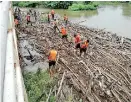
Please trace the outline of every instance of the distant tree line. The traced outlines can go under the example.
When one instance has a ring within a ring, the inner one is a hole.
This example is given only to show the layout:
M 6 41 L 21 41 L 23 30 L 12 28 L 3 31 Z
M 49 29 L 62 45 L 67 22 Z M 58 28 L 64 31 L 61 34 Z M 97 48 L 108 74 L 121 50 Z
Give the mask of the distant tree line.
M 68 9 L 68 7 L 72 5 L 73 1 L 14 1 L 13 4 L 13 6 L 26 7 L 42 7 L 49 8 L 60 9 L 60 8 L 64 9 Z
M 109 1 L 102 3 L 104 2 L 90 1 L 14 1 L 13 4 L 13 6 L 26 7 L 38 7 L 47 8 L 62 9 L 67 9 L 75 11 L 80 10 L 93 10 L 98 9 L 96 8 L 100 5 L 98 4 L 111 4 L 116 3 L 114 4 L 119 3 L 130 3 L 131 5 L 131 1 Z

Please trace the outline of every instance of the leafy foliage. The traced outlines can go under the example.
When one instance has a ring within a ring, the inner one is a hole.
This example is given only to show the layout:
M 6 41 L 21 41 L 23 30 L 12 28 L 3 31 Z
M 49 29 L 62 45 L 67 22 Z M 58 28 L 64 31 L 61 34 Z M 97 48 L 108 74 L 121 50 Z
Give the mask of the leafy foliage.
M 25 73 L 23 74 L 24 78 L 24 81 L 26 89 L 28 96 L 29 102 L 35 102 L 37 101 L 35 100 L 39 100 L 37 102 L 41 101 L 44 101 L 45 102 L 47 98 L 47 94 L 48 95 L 50 90 L 56 83 L 56 79 L 50 79 L 49 74 L 46 72 L 41 72 L 41 70 L 38 70 L 37 73 L 31 73 L 33 72 Z M 51 94 L 50 101 L 50 102 L 54 102 L 55 101 L 55 97 L 52 95 Z M 41 98 L 39 97 L 42 96 Z
M 81 4 L 83 3 L 79 4 L 74 4 L 71 6 L 69 6 L 69 10 L 77 11 L 80 10 L 93 10 L 97 9 L 98 4 L 94 3 L 90 3 L 86 5 L 87 4 Z
M 69 6 L 72 5 L 73 1 L 46 1 L 48 2 L 44 2 L 42 3 L 46 6 L 45 7 L 57 9 L 61 8 L 64 9 L 68 9 Z
M 35 7 L 39 5 L 39 2 L 37 1 L 23 1 L 17 2 L 19 1 L 14 1 L 13 4 L 14 6 L 25 7 Z
M 72 5 L 73 1 L 40 1 L 42 2 L 38 1 L 19 1 L 21 2 L 16 1 L 14 2 L 13 3 L 14 6 L 25 7 L 37 7 L 35 6 L 45 7 L 57 9 L 61 8 L 62 9 L 68 9 L 69 6 Z

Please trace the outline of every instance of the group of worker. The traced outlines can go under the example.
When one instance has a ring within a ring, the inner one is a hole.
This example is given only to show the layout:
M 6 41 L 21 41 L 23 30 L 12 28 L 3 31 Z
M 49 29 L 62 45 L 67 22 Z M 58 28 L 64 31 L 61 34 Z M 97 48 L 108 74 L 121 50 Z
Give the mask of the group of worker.
M 48 23 L 51 23 L 51 19 L 53 20 L 53 24 L 54 32 L 55 34 L 57 29 L 59 32 L 60 34 L 61 32 L 62 38 L 62 39 L 66 39 L 67 42 L 68 40 L 68 36 L 66 28 L 68 22 L 68 18 L 66 14 L 64 14 L 63 21 L 64 19 L 65 26 L 62 26 L 60 31 L 59 29 L 58 26 L 58 23 L 54 17 L 55 17 L 55 13 L 54 10 L 51 10 L 51 13 L 48 13 Z M 81 56 L 83 52 L 85 56 L 85 54 L 89 43 L 89 40 L 82 41 L 81 39 L 80 32 L 76 33 L 78 34 L 74 34 L 74 41 L 73 41 L 75 44 L 75 54 L 78 54 L 76 53 L 78 49 L 80 53 L 80 57 Z M 49 73 L 51 78 L 54 74 L 56 70 L 54 67 L 56 66 L 56 62 L 58 61 L 58 52 L 56 48 L 58 47 L 52 47 L 50 51 L 49 52 L 48 58 L 49 62 Z M 30 22 L 31 26 L 32 24 L 30 19 L 31 13 L 30 9 L 26 16 L 27 26 Z M 16 25 L 20 24 L 17 22 L 19 21 L 18 16 L 16 17 L 15 15 L 15 21 Z
M 21 10 L 18 8 L 16 8 L 14 14 L 14 18 L 15 26 L 18 27 L 20 25 L 21 17 L 20 18 L 21 14 Z M 31 9 L 27 12 L 26 18 L 26 22 L 27 26 L 29 23 L 32 27 L 31 16 L 32 14 L 35 18 L 35 22 L 37 19 L 36 11 L 34 9 L 34 13 Z
M 87 49 L 87 48 L 89 44 L 89 40 L 88 39 L 84 41 L 81 40 L 81 37 L 79 32 L 76 34 L 74 34 L 74 38 L 75 48 L 75 52 L 77 52 L 78 49 L 80 53 L 80 57 L 82 54 L 83 52 L 85 56 Z M 50 50 L 48 58 L 49 62 L 49 72 L 51 77 L 53 76 L 56 70 L 54 67 L 55 67 L 58 60 L 58 53 L 56 47 L 52 47 L 52 49 Z M 54 19 L 55 14 L 54 10 L 52 10 L 50 15 L 50 13 L 48 13 L 48 23 L 50 23 L 52 17 L 52 20 L 54 20 L 54 24 L 53 22 L 54 26 L 54 33 L 56 33 L 57 28 L 60 34 L 61 33 L 62 35 L 62 39 L 63 39 L 65 38 L 68 42 L 67 36 L 68 38 L 66 27 L 62 26 L 61 29 L 61 31 L 59 29 L 57 23 L 59 23 L 55 20 L 57 19 Z M 64 14 L 64 18 L 63 19 L 65 23 L 66 26 L 68 22 L 68 16 L 67 18 L 66 14 Z M 74 53 L 76 54 L 78 53 Z

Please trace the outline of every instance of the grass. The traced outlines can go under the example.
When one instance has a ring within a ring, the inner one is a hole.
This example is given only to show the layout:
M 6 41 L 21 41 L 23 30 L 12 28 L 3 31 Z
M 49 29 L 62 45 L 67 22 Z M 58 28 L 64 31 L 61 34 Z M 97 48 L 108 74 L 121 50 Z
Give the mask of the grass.
M 45 102 L 48 96 L 50 90 L 56 83 L 56 79 L 52 79 L 50 78 L 48 73 L 47 71 L 43 72 L 40 70 L 39 70 L 35 73 L 31 72 L 25 73 L 23 74 L 24 80 L 25 85 L 28 96 L 28 98 L 29 102 L 38 102 L 43 101 Z M 49 102 L 54 102 L 55 100 L 55 99 L 54 95 L 51 95 L 50 98 Z M 40 100 L 40 97 L 43 93 L 43 96 Z

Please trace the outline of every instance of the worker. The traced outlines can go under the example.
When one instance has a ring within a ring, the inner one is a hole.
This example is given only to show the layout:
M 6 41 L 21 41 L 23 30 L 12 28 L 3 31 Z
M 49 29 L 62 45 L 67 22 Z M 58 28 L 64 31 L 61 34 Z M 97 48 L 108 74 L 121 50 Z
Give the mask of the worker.
M 50 50 L 48 58 L 49 62 L 49 71 L 50 77 L 53 77 L 55 65 L 56 65 L 57 53 L 57 51 L 53 48 L 54 49 Z
M 29 13 L 32 14 L 32 10 L 30 9 L 29 8 Z
M 67 25 L 68 19 L 68 18 L 65 13 L 64 16 L 65 25 Z
M 18 15 L 21 15 L 21 11 L 19 7 L 18 10 Z
M 34 12 L 35 22 L 37 19 L 36 11 L 34 9 Z
M 74 41 L 75 39 L 75 47 L 76 49 L 80 49 L 80 44 L 81 38 L 80 37 L 80 33 L 76 33 L 78 34 L 74 34 L 74 39 L 75 37 Z
M 52 19 L 54 20 L 54 14 L 55 14 L 54 10 L 51 10 Z
M 54 27 L 54 33 L 56 33 L 56 28 L 60 33 L 60 31 L 58 27 L 58 23 L 55 18 L 53 23 Z
M 48 16 L 48 23 L 50 23 L 50 20 L 51 16 L 49 11 Z
M 84 51 L 84 55 L 85 55 L 89 42 L 89 40 L 87 40 L 83 42 L 80 44 L 80 57 Z
M 61 29 L 62 39 L 66 38 L 67 41 L 67 31 L 65 27 L 61 27 Z
M 32 27 L 32 24 L 30 20 L 30 14 L 28 12 L 26 18 L 27 22 L 27 26 L 30 22 L 31 24 Z
M 14 19 L 15 25 L 17 28 L 19 26 L 19 22 L 17 18 Z

